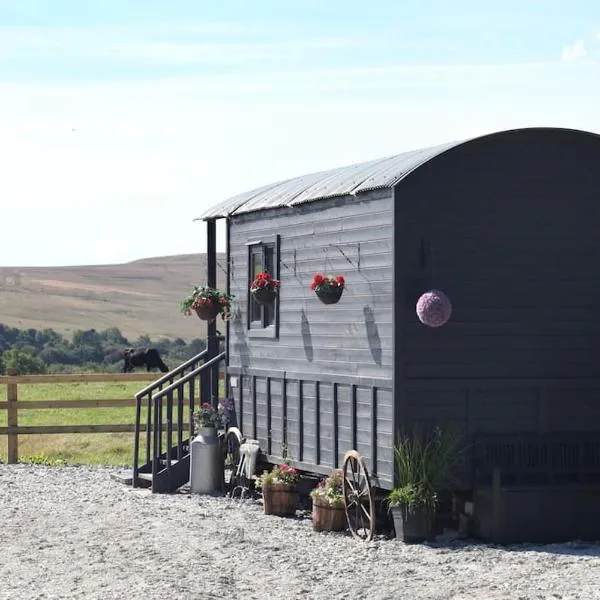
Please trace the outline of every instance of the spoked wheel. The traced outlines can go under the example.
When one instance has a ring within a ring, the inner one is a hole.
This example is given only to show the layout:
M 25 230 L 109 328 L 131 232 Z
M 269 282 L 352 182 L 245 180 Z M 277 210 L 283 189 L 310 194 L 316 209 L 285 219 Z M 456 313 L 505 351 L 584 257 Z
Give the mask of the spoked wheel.
M 368 471 L 364 461 L 357 451 L 351 450 L 345 454 L 343 468 L 344 481 L 343 486 L 345 508 L 348 525 L 352 535 L 364 541 L 370 541 L 373 537 L 375 526 L 375 514 L 372 489 L 370 483 Z
M 236 475 L 241 458 L 240 447 L 243 441 L 243 437 L 241 431 L 236 427 L 230 427 L 227 431 L 224 437 L 223 442 L 224 480 L 226 489 L 231 490 L 236 484 Z

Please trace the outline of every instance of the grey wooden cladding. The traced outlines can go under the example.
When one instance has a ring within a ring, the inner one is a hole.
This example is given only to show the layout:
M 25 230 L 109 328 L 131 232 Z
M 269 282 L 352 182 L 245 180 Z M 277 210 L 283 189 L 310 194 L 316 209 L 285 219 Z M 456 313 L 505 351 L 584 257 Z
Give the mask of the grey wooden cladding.
M 283 375 L 271 377 L 246 374 L 239 376 L 238 386 L 233 389 L 238 419 L 244 435 L 258 440 L 262 451 L 274 461 L 286 459 L 310 472 L 341 468 L 345 451 L 356 448 L 365 459 L 379 485 L 391 488 L 393 473 L 392 391 L 390 382 L 385 387 L 344 384 L 329 380 L 291 379 Z
M 392 320 L 393 243 L 392 206 L 391 194 L 378 192 L 367 202 L 358 202 L 353 198 L 331 204 L 318 202 L 300 211 L 270 211 L 268 220 L 258 213 L 234 218 L 230 224 L 231 291 L 236 297 L 234 316 L 230 323 L 230 367 L 256 368 L 274 360 L 278 369 L 316 371 L 340 375 L 379 377 L 391 379 L 393 371 L 391 326 Z M 276 232 L 281 236 L 280 261 L 279 338 L 259 339 L 248 336 L 243 317 L 247 311 L 247 242 L 264 238 Z M 313 275 L 318 272 L 344 275 L 346 287 L 340 303 L 325 308 L 310 289 Z

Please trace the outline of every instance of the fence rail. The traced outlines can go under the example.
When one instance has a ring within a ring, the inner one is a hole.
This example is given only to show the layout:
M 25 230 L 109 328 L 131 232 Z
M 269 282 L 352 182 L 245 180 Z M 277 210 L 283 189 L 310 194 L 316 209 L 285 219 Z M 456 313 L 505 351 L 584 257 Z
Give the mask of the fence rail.
M 82 374 L 32 375 L 19 375 L 15 369 L 8 368 L 6 376 L 0 376 L 0 386 L 6 386 L 6 401 L 0 401 L 0 411 L 7 410 L 7 427 L 0 427 L 0 435 L 7 435 L 7 456 L 9 464 L 18 463 L 18 435 L 35 434 L 94 433 L 118 433 L 135 431 L 135 424 L 71 425 L 23 426 L 18 425 L 18 410 L 95 408 L 136 407 L 135 397 L 119 399 L 95 399 L 19 401 L 18 384 L 27 384 L 116 382 L 142 382 L 155 381 L 160 374 L 143 372 L 122 374 L 106 373 Z M 187 397 L 183 404 L 188 405 Z

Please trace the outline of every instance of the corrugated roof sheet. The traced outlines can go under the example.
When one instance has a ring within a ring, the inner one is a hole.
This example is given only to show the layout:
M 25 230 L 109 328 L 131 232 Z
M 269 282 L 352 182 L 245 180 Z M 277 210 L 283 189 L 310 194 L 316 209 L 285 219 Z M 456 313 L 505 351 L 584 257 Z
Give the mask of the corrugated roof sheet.
M 268 185 L 248 192 L 241 193 L 210 208 L 200 215 L 197 219 L 210 219 L 280 207 L 297 205 L 323 199 L 360 193 L 376 189 L 392 187 L 417 167 L 425 162 L 464 142 L 452 142 L 433 147 L 406 152 L 398 155 L 306 175 Z

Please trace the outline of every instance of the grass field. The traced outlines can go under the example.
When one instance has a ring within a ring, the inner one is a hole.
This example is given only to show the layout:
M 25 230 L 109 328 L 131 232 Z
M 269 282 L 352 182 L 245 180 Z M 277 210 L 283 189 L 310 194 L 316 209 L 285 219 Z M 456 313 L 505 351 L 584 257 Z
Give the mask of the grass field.
M 13 327 L 42 329 L 50 327 L 70 339 L 74 330 L 94 328 L 100 330 L 116 326 L 131 342 L 144 333 L 154 339 L 179 337 L 188 341 L 196 337 L 203 338 L 206 334 L 206 324 L 197 318 L 185 317 L 180 313 L 180 301 L 191 291 L 192 285 L 205 282 L 206 255 L 200 254 L 150 258 L 119 265 L 104 265 L 61 267 L 0 267 L 0 323 Z M 218 285 L 224 285 L 225 276 L 222 270 L 217 270 Z M 40 297 L 44 298 L 44 310 L 40 311 Z M 218 261 L 224 261 L 224 255 L 218 255 Z
M 32 462 L 106 465 L 131 466 L 133 455 L 133 433 L 108 433 L 74 434 L 29 434 L 19 436 L 19 462 Z M 92 383 L 18 384 L 18 401 L 105 399 L 133 398 L 136 393 L 150 382 L 104 382 Z M 34 409 L 19 410 L 18 417 L 19 426 L 73 425 L 133 424 L 135 417 L 135 407 L 118 408 Z M 7 462 L 7 436 L 0 434 L 0 460 Z M 6 410 L 0 410 L 0 426 L 6 426 Z M 0 401 L 6 401 L 6 386 L 0 386 Z

